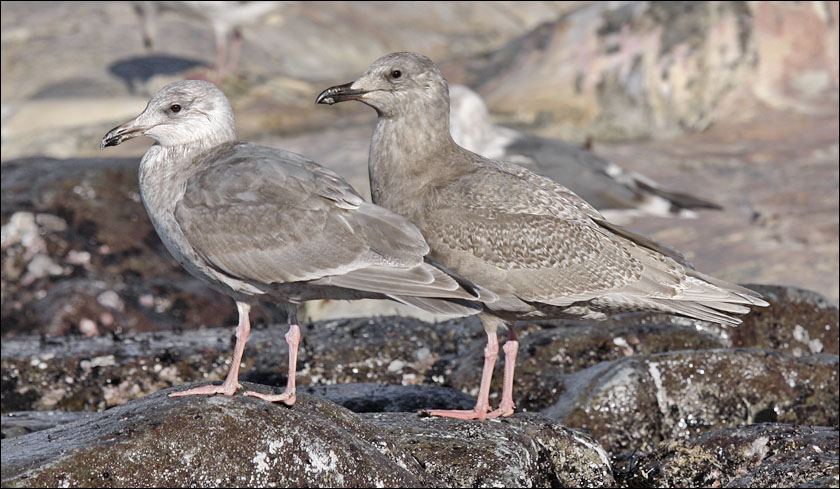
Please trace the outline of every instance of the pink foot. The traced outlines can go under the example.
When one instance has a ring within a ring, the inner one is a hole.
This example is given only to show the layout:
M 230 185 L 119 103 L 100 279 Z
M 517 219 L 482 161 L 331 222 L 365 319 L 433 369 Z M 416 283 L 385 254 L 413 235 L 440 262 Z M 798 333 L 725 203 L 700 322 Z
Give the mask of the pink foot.
M 519 343 L 513 330 L 512 326 L 509 326 L 509 338 L 503 348 L 505 355 L 505 365 L 502 400 L 497 410 L 492 413 L 497 417 L 506 417 L 514 414 L 515 408 L 512 395 L 514 378 L 514 372 Z
M 292 309 L 289 313 L 289 318 L 290 328 L 285 337 L 289 347 L 289 362 L 287 386 L 284 394 L 265 394 L 253 391 L 249 391 L 244 394 L 247 396 L 258 398 L 270 402 L 282 402 L 289 406 L 293 406 L 296 401 L 295 386 L 297 357 L 301 334 L 299 326 L 296 319 L 296 310 Z
M 514 414 L 515 410 L 513 406 L 504 406 L 500 405 L 500 407 L 494 411 L 488 414 L 487 418 L 508 417 Z
M 219 394 L 223 394 L 232 397 L 241 386 L 238 380 L 240 365 L 249 333 L 250 329 L 249 315 L 250 305 L 242 302 L 236 302 L 239 313 L 239 323 L 236 330 L 236 342 L 231 365 L 224 383 L 220 385 L 209 384 L 184 391 L 170 394 L 169 397 L 180 397 L 198 395 L 205 395 L 209 396 Z
M 293 392 L 285 392 L 282 394 L 265 394 L 253 391 L 244 392 L 246 396 L 247 396 L 261 399 L 268 402 L 282 402 L 288 406 L 293 406 L 296 401 L 296 394 Z
M 228 396 L 232 396 L 240 386 L 238 382 L 233 385 L 225 385 L 227 384 L 215 385 L 211 384 L 198 387 L 184 391 L 177 392 L 169 394 L 169 397 L 181 397 L 199 395 L 205 395 L 210 396 L 218 394 L 223 394 Z
M 478 419 L 483 420 L 483 419 L 495 417 L 488 413 L 489 408 L 485 409 L 459 410 L 425 410 L 420 412 L 420 414 L 426 414 L 430 416 L 445 417 L 466 420 Z
M 484 350 L 484 354 L 485 358 L 479 392 L 476 405 L 472 410 L 427 410 L 421 411 L 421 414 L 427 414 L 431 416 L 447 417 L 466 420 L 477 419 L 497 418 L 498 414 L 490 413 L 489 396 L 490 384 L 494 366 L 498 355 L 498 344 L 495 327 L 489 327 L 485 326 L 488 340 Z M 487 319 L 483 317 L 482 322 Z

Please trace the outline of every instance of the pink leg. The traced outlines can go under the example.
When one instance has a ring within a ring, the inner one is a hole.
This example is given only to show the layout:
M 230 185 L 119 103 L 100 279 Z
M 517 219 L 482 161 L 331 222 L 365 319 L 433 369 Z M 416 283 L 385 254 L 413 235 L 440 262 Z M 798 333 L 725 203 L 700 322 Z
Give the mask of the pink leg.
M 240 386 L 238 379 L 239 371 L 242 358 L 250 329 L 249 317 L 250 305 L 241 302 L 237 302 L 237 306 L 239 313 L 239 323 L 237 327 L 236 334 L 237 339 L 231 366 L 225 381 L 220 385 L 215 385 L 211 384 L 183 391 L 170 394 L 169 397 L 179 397 L 195 395 L 208 395 L 223 394 L 228 396 L 232 396 Z
M 495 330 L 487 332 L 488 340 L 487 344 L 484 350 L 485 361 L 483 366 L 481 383 L 476 405 L 473 410 L 427 410 L 423 412 L 433 416 L 448 417 L 467 420 L 472 419 L 485 419 L 490 408 L 489 403 L 489 393 L 491 380 L 493 371 L 498 354 L 498 342 Z
M 243 38 L 241 33 L 238 28 L 233 28 L 231 46 L 224 68 L 224 73 L 234 73 L 238 64 L 238 60 L 241 53 L 243 42 Z
M 508 339 L 503 348 L 505 355 L 505 363 L 502 400 L 498 409 L 489 415 L 491 417 L 506 416 L 510 416 L 514 413 L 515 407 L 512 394 L 513 389 L 514 373 L 519 344 L 513 326 L 508 324 Z
M 215 39 L 216 51 L 215 72 L 212 79 L 208 80 L 217 85 L 221 83 L 224 73 L 224 69 L 228 55 L 228 33 L 224 26 L 215 24 L 213 25 Z
M 284 394 L 265 394 L 253 391 L 246 392 L 245 395 L 265 400 L 269 402 L 282 402 L 289 406 L 294 405 L 296 400 L 295 389 L 296 366 L 298 350 L 301 335 L 299 326 L 297 323 L 296 314 L 291 313 L 289 317 L 290 328 L 285 337 L 288 345 L 289 353 L 289 362 L 287 386 Z

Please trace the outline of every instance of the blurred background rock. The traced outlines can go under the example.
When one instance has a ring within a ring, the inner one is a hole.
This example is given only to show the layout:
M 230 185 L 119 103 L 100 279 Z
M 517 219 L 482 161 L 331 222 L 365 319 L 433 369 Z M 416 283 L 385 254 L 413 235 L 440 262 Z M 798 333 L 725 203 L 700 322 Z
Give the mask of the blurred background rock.
M 670 187 L 723 204 L 723 212 L 701 211 L 698 219 L 638 218 L 629 227 L 680 248 L 699 270 L 733 282 L 796 285 L 838 300 L 838 4 L 834 2 L 635 2 L 428 2 L 278 2 L 277 8 L 241 27 L 242 49 L 239 61 L 218 83 L 234 103 L 240 139 L 286 148 L 306 155 L 344 175 L 362 194 L 367 194 L 367 149 L 375 114 L 356 103 L 330 108 L 314 106 L 315 96 L 325 87 L 355 79 L 375 58 L 398 49 L 422 52 L 440 64 L 450 83 L 467 83 L 484 97 L 496 122 L 527 132 L 593 146 L 595 153 Z M 176 12 L 158 11 L 152 50 L 144 48 L 142 21 L 131 2 L 2 2 L 2 335 L 83 333 L 87 335 L 235 324 L 234 304 L 186 275 L 162 247 L 138 198 L 136 164 L 152 142 L 144 137 L 100 153 L 99 140 L 108 129 L 140 113 L 151 94 L 168 82 L 190 76 L 214 80 L 217 54 L 215 31 L 205 19 Z M 279 322 L 283 315 L 269 304 L 261 306 L 256 321 Z M 357 305 L 340 303 L 337 314 L 360 313 Z

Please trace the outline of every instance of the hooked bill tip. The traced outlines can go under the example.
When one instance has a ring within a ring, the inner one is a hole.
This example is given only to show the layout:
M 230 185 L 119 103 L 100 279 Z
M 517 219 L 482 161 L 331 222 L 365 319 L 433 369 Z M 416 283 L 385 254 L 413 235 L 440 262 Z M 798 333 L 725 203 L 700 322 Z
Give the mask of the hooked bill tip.
M 103 138 L 100 144 L 100 149 L 103 150 L 108 147 L 113 146 L 117 146 L 122 140 L 122 138 L 118 136 L 114 137 L 110 137 L 106 136 L 107 137 Z
M 363 90 L 353 90 L 351 87 L 353 82 L 331 87 L 321 92 L 316 99 L 316 104 L 324 104 L 331 105 L 348 100 L 359 100 L 361 96 L 365 93 Z

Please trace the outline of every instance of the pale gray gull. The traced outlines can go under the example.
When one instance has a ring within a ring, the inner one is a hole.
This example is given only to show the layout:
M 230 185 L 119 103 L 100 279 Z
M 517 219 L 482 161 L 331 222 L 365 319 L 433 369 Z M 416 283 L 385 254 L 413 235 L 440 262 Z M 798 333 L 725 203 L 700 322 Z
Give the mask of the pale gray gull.
M 431 410 L 429 414 L 469 419 L 512 415 L 514 411 L 513 376 L 518 343 L 511 320 L 539 317 L 567 317 L 602 319 L 613 313 L 642 310 L 663 312 L 734 325 L 741 321 L 729 315 L 747 313 L 750 305 L 767 306 L 757 292 L 696 272 L 677 251 L 607 221 L 598 211 L 562 185 L 514 164 L 487 159 L 455 144 L 449 129 L 450 110 L 448 85 L 436 65 L 427 57 L 411 53 L 393 53 L 376 60 L 357 81 L 327 89 L 316 98 L 319 104 L 358 100 L 376 109 L 378 116 L 370 147 L 369 170 L 373 201 L 400 214 L 418 226 L 431 247 L 433 259 L 473 283 L 479 290 L 490 289 L 500 298 L 483 300 L 488 310 L 478 315 L 488 336 L 480 388 L 475 409 L 466 411 Z M 500 407 L 488 415 L 490 380 L 499 349 L 495 331 L 508 320 L 503 389 Z
M 466 301 L 478 297 L 469 284 L 448 274 L 427 259 L 429 247 L 416 227 L 393 212 L 364 201 L 353 188 L 333 172 L 300 155 L 283 150 L 236 141 L 233 110 L 224 94 L 209 82 L 192 80 L 171 83 L 156 93 L 140 116 L 109 131 L 101 142 L 102 149 L 142 135 L 156 140 L 140 161 L 139 174 L 140 194 L 154 227 L 168 250 L 187 271 L 235 300 L 239 314 L 234 353 L 228 376 L 222 385 L 204 385 L 172 396 L 234 394 L 237 389 L 240 363 L 250 329 L 249 310 L 256 300 L 272 300 L 284 304 L 289 316 L 289 368 L 286 392 L 275 396 L 246 391 L 246 395 L 294 405 L 296 362 L 300 333 L 296 318 L 297 304 L 312 299 L 386 298 L 414 305 L 436 313 L 458 317 L 479 313 L 480 305 Z
M 528 134 L 492 123 L 488 108 L 478 93 L 463 85 L 453 84 L 449 86 L 451 106 L 450 127 L 454 141 L 465 149 L 489 158 L 516 163 L 536 173 L 561 183 L 598 210 L 613 223 L 623 224 L 638 216 L 648 216 L 693 218 L 697 215 L 694 209 L 722 209 L 719 205 L 688 194 L 663 188 L 653 180 L 637 172 L 629 171 L 586 150 L 560 140 Z

